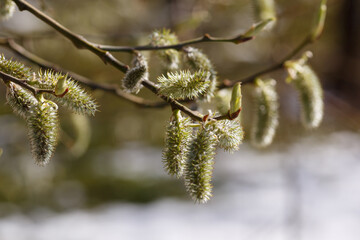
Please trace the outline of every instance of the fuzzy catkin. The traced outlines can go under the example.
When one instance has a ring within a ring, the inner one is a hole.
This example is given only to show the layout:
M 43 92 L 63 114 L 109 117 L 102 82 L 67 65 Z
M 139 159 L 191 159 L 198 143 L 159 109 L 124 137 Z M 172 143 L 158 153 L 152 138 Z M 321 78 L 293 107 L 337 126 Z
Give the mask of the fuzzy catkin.
M 145 76 L 146 78 L 147 71 L 146 67 L 144 65 L 140 65 L 129 70 L 126 74 L 122 81 L 122 86 L 125 91 L 133 93 L 138 93 L 142 87 L 141 82 L 144 78 Z
M 271 79 L 264 81 L 257 79 L 256 82 L 256 87 L 254 93 L 255 109 L 254 113 L 255 115 L 251 133 L 251 141 L 254 146 L 261 148 L 265 147 L 271 144 L 275 135 L 276 130 L 278 126 L 278 121 L 279 115 L 278 110 L 279 106 L 278 99 L 278 95 L 275 88 L 276 86 L 276 80 Z
M 210 83 L 209 76 L 209 72 L 199 71 L 192 74 L 190 71 L 179 71 L 181 72 L 168 73 L 166 77 L 164 75 L 159 77 L 158 79 L 159 93 L 172 98 L 177 99 L 191 99 L 196 98 L 205 92 L 208 87 Z
M 213 166 L 216 147 L 216 136 L 214 132 L 212 127 L 208 126 L 203 126 L 198 130 L 197 134 L 192 141 L 190 145 L 190 149 L 188 159 L 185 170 L 185 185 L 188 192 L 193 199 L 197 202 L 204 203 L 208 201 L 212 195 L 212 185 L 211 183 Z
M 178 69 L 179 67 L 180 61 L 179 52 L 174 49 L 165 49 L 167 50 L 162 50 L 156 51 L 157 54 L 162 63 L 163 66 L 165 67 L 166 71 L 174 71 Z M 164 29 L 162 30 L 158 30 L 153 32 L 150 36 L 150 44 L 153 46 L 161 46 L 177 44 L 178 42 L 177 36 L 169 30 L 168 29 Z
M 30 80 L 32 77 L 32 73 L 31 69 L 20 63 L 16 61 L 11 60 L 7 60 L 4 56 L 5 55 L 0 55 L 0 71 L 1 71 L 19 79 L 24 80 Z
M 183 49 L 184 62 L 186 63 L 187 67 L 193 71 L 196 71 L 201 70 L 210 72 L 210 83 L 204 95 L 205 99 L 209 102 L 212 97 L 214 97 L 217 86 L 217 73 L 211 62 L 207 56 L 206 54 L 205 54 L 200 50 L 196 48 L 191 47 L 187 47 Z
M 320 124 L 322 120 L 323 116 L 324 107 L 323 98 L 323 91 L 319 79 L 311 67 L 307 65 L 303 65 L 298 68 L 299 71 L 297 72 L 296 77 L 291 80 L 295 87 L 299 95 L 300 100 L 302 109 L 301 114 L 302 123 L 306 128 L 311 129 L 317 128 Z
M 51 94 L 45 94 L 48 98 L 57 103 L 66 107 L 72 111 L 76 113 L 86 115 L 90 115 L 94 116 L 98 106 L 94 99 L 72 79 L 67 77 L 62 74 L 51 71 L 43 71 L 45 72 L 40 71 L 37 76 L 37 81 L 32 84 L 35 86 L 44 89 L 55 89 L 56 86 L 59 79 L 66 77 L 66 84 L 69 91 L 62 97 L 56 97 Z
M 218 139 L 218 146 L 223 149 L 231 153 L 239 149 L 239 145 L 242 144 L 242 141 L 244 137 L 244 133 L 239 118 L 232 120 L 221 120 L 217 122 L 216 127 L 216 135 Z
M 54 153 L 56 147 L 58 135 L 58 129 L 59 127 L 58 122 L 57 105 L 53 102 L 49 100 L 43 100 L 39 105 L 31 109 L 27 121 L 28 132 L 31 148 L 32 154 L 37 164 L 43 166 L 47 164 Z
M 192 131 L 191 127 L 186 126 L 192 121 L 187 117 L 182 117 L 178 115 L 172 117 L 168 124 L 166 128 L 165 145 L 162 156 L 165 170 L 171 175 L 178 177 L 182 177 L 185 166 L 189 149 L 189 145 Z
M 30 110 L 38 105 L 39 103 L 38 101 L 31 92 L 14 83 L 9 82 L 6 95 L 7 102 L 10 106 L 15 114 L 16 114 L 25 119 L 29 114 Z

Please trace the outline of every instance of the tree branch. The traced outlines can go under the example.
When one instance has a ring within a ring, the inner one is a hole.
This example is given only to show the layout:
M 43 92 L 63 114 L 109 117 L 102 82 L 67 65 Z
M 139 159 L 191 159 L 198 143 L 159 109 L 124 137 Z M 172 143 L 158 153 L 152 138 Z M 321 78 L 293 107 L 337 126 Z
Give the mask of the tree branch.
M 34 54 L 30 52 L 18 44 L 12 39 L 8 38 L 0 38 L 0 44 L 8 48 L 29 61 L 45 69 L 53 70 L 62 74 L 66 74 L 73 79 L 78 82 L 94 90 L 102 90 L 111 93 L 140 107 L 149 108 L 157 108 L 163 107 L 167 105 L 165 102 L 151 101 L 126 93 L 119 88 L 119 87 L 115 85 L 105 84 L 96 83 L 85 77 L 76 73 L 63 69 L 55 64 L 45 60 Z
M 13 0 L 17 5 L 20 11 L 24 11 L 24 10 L 28 11 L 41 20 L 53 28 L 58 32 L 68 39 L 79 49 L 86 49 L 92 52 L 102 59 L 106 63 L 110 64 L 124 73 L 126 73 L 129 68 L 129 66 L 122 63 L 118 60 L 112 55 L 108 52 L 100 49 L 90 42 L 83 37 L 72 32 L 68 29 L 50 17 L 43 13 L 27 2 L 22 0 Z
M 126 73 L 129 68 L 130 67 L 122 63 L 115 58 L 109 52 L 102 49 L 103 46 L 91 43 L 83 37 L 74 33 L 40 11 L 24 0 L 13 0 L 22 12 L 24 10 L 28 11 L 41 20 L 53 28 L 65 37 L 69 39 L 78 49 L 86 49 L 92 52 L 101 58 L 105 63 L 109 63 L 122 72 Z M 128 47 L 121 47 L 123 51 L 146 50 L 156 50 L 172 48 L 179 50 L 186 45 L 204 42 L 231 42 L 238 43 L 250 40 L 253 37 L 245 37 L 241 35 L 234 38 L 227 39 L 221 38 L 214 38 L 208 35 L 204 35 L 204 37 L 184 42 L 179 44 L 166 46 L 150 46 Z M 244 84 L 250 83 L 254 81 L 256 77 L 274 71 L 283 67 L 284 62 L 296 55 L 302 48 L 311 42 L 311 40 L 308 36 L 298 47 L 281 61 L 278 63 L 241 80 L 233 81 L 224 81 L 218 88 L 227 88 L 232 87 L 235 83 L 240 82 Z M 158 89 L 155 84 L 147 80 L 142 82 L 143 86 L 147 88 L 168 103 L 174 108 L 179 109 L 189 116 L 194 120 L 201 121 L 203 116 L 199 113 L 193 111 L 175 100 L 159 94 Z M 101 89 L 105 91 L 110 91 L 122 95 L 121 90 L 109 86 L 97 85 L 97 89 Z M 219 116 L 213 119 L 229 119 L 225 116 Z
M 182 42 L 177 44 L 162 46 L 145 45 L 143 46 L 123 46 L 101 45 L 97 45 L 100 49 L 113 52 L 123 52 L 144 51 L 150 51 L 170 49 L 180 50 L 185 46 L 190 45 L 207 42 L 229 42 L 233 43 L 238 44 L 248 41 L 254 38 L 255 37 L 250 37 L 242 35 L 239 35 L 235 37 L 231 38 L 219 38 L 213 37 L 208 34 L 203 35 L 205 36 L 199 38 Z
M 237 80 L 236 81 L 224 80 L 220 86 L 219 84 L 219 89 L 228 88 L 234 86 L 237 82 L 241 82 L 242 85 L 254 82 L 255 79 L 260 76 L 280 69 L 284 67 L 284 63 L 292 58 L 296 55 L 306 46 L 311 43 L 312 43 L 310 36 L 308 36 L 291 52 L 286 56 L 279 62 L 271 66 L 253 74 L 243 79 Z
M 30 91 L 35 95 L 42 93 L 46 93 L 55 94 L 54 90 L 48 89 L 40 89 L 32 86 L 28 84 L 26 80 L 19 79 L 3 72 L 1 70 L 0 72 L 0 78 L 2 78 L 5 83 L 9 82 L 13 82 Z

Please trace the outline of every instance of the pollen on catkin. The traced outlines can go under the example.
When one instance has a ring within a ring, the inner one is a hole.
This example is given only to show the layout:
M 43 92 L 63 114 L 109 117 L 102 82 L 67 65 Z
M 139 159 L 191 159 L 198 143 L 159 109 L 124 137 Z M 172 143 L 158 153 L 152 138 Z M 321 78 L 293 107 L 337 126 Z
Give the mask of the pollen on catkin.
M 185 47 L 182 52 L 184 57 L 183 58 L 186 65 L 189 69 L 193 71 L 197 71 L 201 70 L 210 72 L 210 77 L 209 75 L 210 83 L 204 95 L 204 99 L 208 101 L 209 101 L 214 97 L 217 86 L 217 73 L 211 62 L 207 56 L 206 54 L 205 54 L 200 50 L 196 48 L 190 47 Z
M 72 79 L 62 74 L 51 71 L 39 71 L 37 75 L 37 81 L 32 84 L 35 86 L 44 89 L 55 89 L 57 84 L 60 79 L 66 78 L 66 82 L 64 84 L 67 86 L 68 90 L 64 96 L 58 97 L 51 94 L 45 94 L 46 97 L 57 103 L 66 107 L 72 111 L 76 113 L 86 115 L 90 115 L 94 116 L 98 106 L 95 100 L 83 89 Z
M 278 95 L 275 88 L 276 86 L 276 81 L 272 79 L 265 80 L 257 79 L 255 80 L 256 87 L 254 93 L 254 101 L 255 105 L 254 114 L 254 122 L 252 126 L 251 133 L 251 141 L 254 146 L 261 148 L 265 147 L 271 144 L 275 135 L 276 130 L 278 126 L 278 121 L 279 115 L 278 110 L 279 106 L 278 99 Z
M 167 50 L 162 50 L 156 51 L 157 54 L 159 58 L 162 62 L 162 65 L 165 67 L 166 71 L 173 71 L 178 69 L 179 68 L 180 60 L 179 54 L 177 50 L 173 49 L 165 49 Z M 168 29 L 164 29 L 162 30 L 158 30 L 153 32 L 150 36 L 150 44 L 153 46 L 163 46 L 177 44 L 178 42 L 177 36 Z
M 162 155 L 165 170 L 171 175 L 178 177 L 182 177 L 188 155 L 189 149 L 189 145 L 191 138 L 192 128 L 187 126 L 192 121 L 187 117 L 182 117 L 179 111 L 180 110 L 176 110 L 173 115 L 166 128 L 165 145 Z
M 27 122 L 28 132 L 32 154 L 37 164 L 43 166 L 47 164 L 54 153 L 56 147 L 58 136 L 58 130 L 59 126 L 58 121 L 58 116 L 57 112 L 58 108 L 56 104 L 49 100 L 43 99 L 37 106 L 31 109 L 29 115 L 26 120 Z
M 213 130 L 213 127 L 207 125 L 200 127 L 192 141 L 190 145 L 190 149 L 184 175 L 185 181 L 185 185 L 188 192 L 195 202 L 205 203 L 209 200 L 212 195 L 212 183 L 211 185 L 213 166 L 217 140 L 216 136 Z
M 12 17 L 13 14 L 15 10 L 15 3 L 11 0 L 0 0 L 0 18 L 1 20 L 5 20 L 11 17 Z
M 293 84 L 299 95 L 300 100 L 302 109 L 301 113 L 301 117 L 303 125 L 308 129 L 313 129 L 318 127 L 322 121 L 324 108 L 323 97 L 323 92 L 319 78 L 309 65 L 305 64 L 301 64 L 297 62 L 288 62 L 286 65 L 288 69 L 289 75 L 288 81 L 289 81 Z
M 168 97 L 176 99 L 191 99 L 196 98 L 204 93 L 208 89 L 210 82 L 210 78 L 209 80 L 210 73 L 206 71 L 200 70 L 192 74 L 190 71 L 181 71 L 173 73 L 167 73 L 167 77 L 163 75 L 158 78 L 159 93 Z
M 30 109 L 31 109 L 38 105 L 39 103 L 38 101 L 31 92 L 14 83 L 11 82 L 8 84 L 6 96 L 7 102 L 13 110 L 14 113 L 25 119 L 29 114 Z

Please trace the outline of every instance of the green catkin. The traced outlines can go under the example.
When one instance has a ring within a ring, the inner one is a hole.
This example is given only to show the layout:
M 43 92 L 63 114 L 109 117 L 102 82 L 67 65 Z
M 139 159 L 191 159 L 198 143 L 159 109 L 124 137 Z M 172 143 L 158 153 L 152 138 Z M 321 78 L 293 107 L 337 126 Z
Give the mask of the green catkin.
M 22 80 L 31 80 L 32 78 L 32 73 L 31 69 L 27 67 L 21 63 L 11 60 L 9 60 L 5 59 L 4 55 L 0 55 L 0 71 Z
M 222 120 L 217 122 L 216 127 L 216 133 L 218 140 L 218 146 L 223 149 L 231 153 L 238 150 L 239 149 L 239 145 L 242 144 L 242 141 L 244 137 L 244 133 L 239 118 L 232 120 Z
M 190 71 L 183 71 L 172 73 L 167 73 L 166 78 L 164 75 L 159 77 L 158 79 L 159 93 L 168 97 L 176 99 L 191 99 L 196 98 L 201 95 L 205 93 L 206 89 L 208 89 L 210 83 L 209 76 L 209 72 L 205 72 L 201 70 L 192 74 Z
M 290 61 L 285 64 L 287 66 L 290 76 L 288 79 L 295 87 L 299 95 L 300 100 L 302 109 L 301 113 L 301 117 L 303 125 L 308 129 L 313 129 L 318 127 L 322 121 L 324 108 L 323 99 L 323 92 L 319 78 L 317 76 L 310 66 L 296 62 L 290 62 Z
M 27 118 L 27 122 L 28 132 L 31 148 L 32 154 L 37 164 L 43 166 L 47 164 L 52 156 L 55 150 L 57 142 L 58 134 L 58 127 L 59 129 L 58 121 L 57 106 L 53 101 L 42 99 L 37 106 L 31 109 Z
M 45 94 L 48 98 L 57 103 L 66 107 L 72 111 L 76 113 L 86 115 L 90 115 L 94 116 L 97 109 L 97 105 L 94 99 L 72 79 L 65 76 L 65 75 L 51 71 L 39 71 L 37 77 L 37 81 L 33 83 L 33 85 L 42 89 L 55 89 L 56 86 L 59 80 L 65 77 L 66 79 L 65 85 L 67 86 L 68 90 L 64 96 L 60 97 L 53 96 L 52 94 Z
M 276 80 L 270 79 L 264 81 L 260 79 L 255 79 L 256 87 L 254 93 L 255 109 L 254 114 L 255 112 L 254 122 L 251 133 L 251 141 L 254 146 L 261 148 L 265 147 L 271 144 L 275 135 L 276 130 L 278 126 L 278 121 L 279 115 L 278 110 L 279 106 L 278 99 L 278 95 L 275 88 L 276 86 Z
M 30 110 L 31 109 L 35 107 L 39 104 L 38 101 L 31 92 L 23 88 L 16 84 L 10 82 L 8 85 L 6 96 L 7 102 L 13 110 L 14 113 L 25 119 L 28 115 Z
M 203 52 L 196 48 L 191 47 L 187 47 L 183 49 L 184 62 L 186 63 L 187 67 L 193 71 L 196 71 L 201 70 L 210 72 L 210 78 L 209 76 L 210 82 L 209 87 L 207 88 L 205 93 L 204 96 L 207 101 L 209 101 L 215 96 L 215 92 L 217 88 L 217 73 L 208 57 Z
M 190 149 L 188 159 L 185 170 L 185 185 L 188 192 L 193 199 L 197 202 L 204 203 L 208 201 L 212 195 L 212 186 L 211 182 L 217 139 L 212 126 L 205 126 L 200 127 L 200 128 L 190 144 Z
M 11 0 L 0 0 L 0 18 L 1 20 L 5 20 L 11 17 L 12 17 L 13 14 L 15 10 L 15 3 Z
M 171 49 L 168 49 L 164 50 L 160 50 L 156 52 L 167 72 L 168 71 L 174 71 L 178 69 L 179 68 L 180 60 L 179 54 L 177 50 Z M 153 46 L 161 46 L 177 44 L 178 42 L 177 36 L 169 30 L 168 29 L 164 29 L 162 30 L 158 30 L 153 32 L 150 36 L 150 44 Z
M 165 170 L 167 171 L 169 175 L 176 176 L 177 178 L 182 177 L 185 166 L 189 149 L 189 145 L 191 137 L 192 128 L 187 126 L 192 122 L 188 117 L 182 117 L 179 111 L 177 110 L 172 118 L 169 122 L 166 128 L 165 145 L 162 156 Z

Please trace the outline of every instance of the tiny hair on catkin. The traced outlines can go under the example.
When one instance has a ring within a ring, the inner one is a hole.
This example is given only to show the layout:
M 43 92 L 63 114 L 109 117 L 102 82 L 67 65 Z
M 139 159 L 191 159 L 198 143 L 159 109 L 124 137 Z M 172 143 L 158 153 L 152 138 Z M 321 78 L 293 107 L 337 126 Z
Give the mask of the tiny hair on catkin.
M 94 116 L 97 110 L 98 106 L 96 102 L 91 95 L 81 88 L 77 82 L 63 74 L 55 72 L 48 70 L 44 71 L 39 71 L 37 75 L 36 81 L 32 84 L 36 87 L 44 89 L 55 89 L 59 80 L 65 80 L 64 85 L 66 85 L 67 89 L 66 93 L 62 96 L 58 97 L 51 94 L 45 94 L 46 97 L 60 105 L 64 106 L 75 113 L 80 114 L 91 116 Z
M 189 149 L 189 145 L 191 138 L 192 128 L 188 126 L 191 122 L 190 118 L 186 117 L 182 117 L 179 110 L 175 110 L 173 115 L 166 128 L 165 145 L 162 156 L 165 170 L 167 171 L 169 175 L 173 175 L 179 178 L 183 175 L 183 173 L 188 155 Z
M 209 78 L 210 74 L 209 72 L 200 70 L 192 74 L 190 71 L 182 71 L 171 73 L 167 73 L 167 76 L 160 76 L 158 79 L 159 93 L 168 97 L 176 99 L 193 99 L 198 97 L 206 92 L 209 86 L 210 82 Z
M 244 133 L 239 118 L 237 118 L 233 120 L 222 120 L 217 122 L 216 127 L 216 135 L 218 139 L 218 146 L 226 151 L 230 152 L 231 153 L 238 150 L 239 149 L 239 145 L 242 144 L 242 141 L 244 137 Z
M 43 166 L 47 164 L 54 153 L 56 147 L 58 136 L 59 127 L 58 120 L 58 116 L 57 112 L 58 108 L 54 102 L 42 98 L 38 106 L 32 108 L 27 119 L 28 132 L 31 148 L 32 154 L 37 164 Z
M 188 192 L 195 202 L 205 203 L 209 200 L 212 195 L 212 183 L 211 185 L 213 166 L 217 140 L 212 126 L 203 125 L 199 129 L 196 135 L 193 139 L 190 145 L 190 149 L 188 159 L 185 170 L 185 185 Z
M 204 95 L 204 100 L 209 101 L 215 96 L 215 92 L 217 87 L 217 72 L 216 72 L 214 67 L 207 55 L 205 54 L 200 50 L 196 48 L 192 47 L 186 47 L 182 49 L 183 56 L 183 60 L 185 64 L 186 67 L 193 71 L 197 71 L 201 70 L 210 72 L 210 77 L 209 75 L 210 83 Z
M 14 113 L 25 119 L 29 114 L 30 110 L 35 107 L 39 104 L 38 101 L 33 94 L 29 91 L 14 83 L 9 82 L 6 95 L 7 102 L 12 109 Z

